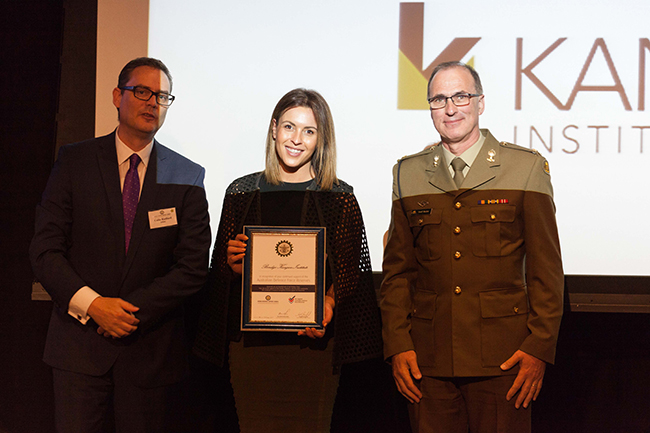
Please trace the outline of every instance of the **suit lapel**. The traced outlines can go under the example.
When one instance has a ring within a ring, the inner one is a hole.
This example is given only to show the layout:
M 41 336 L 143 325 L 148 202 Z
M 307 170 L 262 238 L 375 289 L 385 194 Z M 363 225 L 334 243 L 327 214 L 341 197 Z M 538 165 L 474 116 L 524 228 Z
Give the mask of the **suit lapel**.
M 113 244 L 115 249 L 123 252 L 125 248 L 124 235 L 124 220 L 117 155 L 115 144 L 115 131 L 112 134 L 99 138 L 97 160 L 105 190 L 109 208 L 109 221 L 107 221 L 114 234 Z M 123 254 L 117 254 L 117 256 L 123 259 Z
M 445 192 L 454 192 L 457 188 L 447 168 L 447 163 L 444 156 L 442 144 L 436 145 L 431 154 L 431 163 L 427 166 L 426 170 L 429 176 L 429 183 L 435 187 Z
M 154 209 L 159 187 L 157 180 L 157 175 L 161 158 L 158 149 L 158 143 L 154 140 L 153 148 L 149 160 L 149 165 L 146 172 L 143 187 L 138 204 L 134 221 L 133 226 L 129 249 L 126 257 L 126 261 L 122 275 L 122 281 L 124 280 L 138 250 L 144 235 L 149 228 L 148 212 Z

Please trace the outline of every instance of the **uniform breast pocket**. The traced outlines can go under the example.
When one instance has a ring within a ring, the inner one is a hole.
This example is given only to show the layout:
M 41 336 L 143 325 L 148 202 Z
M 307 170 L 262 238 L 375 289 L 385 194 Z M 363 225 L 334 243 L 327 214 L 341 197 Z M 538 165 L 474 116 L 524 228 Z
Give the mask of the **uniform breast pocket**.
M 441 229 L 442 213 L 442 209 L 417 209 L 408 211 L 409 223 L 414 240 L 417 259 L 421 261 L 430 261 L 439 259 L 441 256 L 441 238 L 442 234 Z
M 474 255 L 481 257 L 496 256 L 504 256 L 509 254 L 516 248 L 512 243 L 521 242 L 522 235 L 517 228 L 516 219 L 516 206 L 512 205 L 483 205 L 470 208 L 472 227 L 472 247 Z

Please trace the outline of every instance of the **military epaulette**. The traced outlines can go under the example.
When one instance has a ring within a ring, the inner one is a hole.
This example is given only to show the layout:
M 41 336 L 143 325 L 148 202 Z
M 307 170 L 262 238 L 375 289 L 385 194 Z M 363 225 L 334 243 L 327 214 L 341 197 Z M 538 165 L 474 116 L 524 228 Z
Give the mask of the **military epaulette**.
M 521 146 L 510 143 L 504 141 L 500 141 L 500 146 L 505 147 L 516 150 L 527 151 L 525 152 L 531 153 L 535 155 L 540 155 L 540 153 L 535 149 L 526 148 Z
M 437 142 L 432 144 L 431 144 L 426 147 L 421 151 L 414 154 L 406 155 L 401 158 L 397 160 L 398 163 L 404 160 L 412 158 L 418 156 L 424 155 L 432 152 L 441 142 Z
M 543 159 L 543 169 L 546 174 L 550 175 L 550 170 L 548 162 L 536 149 L 531 149 L 505 142 L 500 142 L 500 146 L 510 148 L 516 150 L 524 151 L 540 157 Z

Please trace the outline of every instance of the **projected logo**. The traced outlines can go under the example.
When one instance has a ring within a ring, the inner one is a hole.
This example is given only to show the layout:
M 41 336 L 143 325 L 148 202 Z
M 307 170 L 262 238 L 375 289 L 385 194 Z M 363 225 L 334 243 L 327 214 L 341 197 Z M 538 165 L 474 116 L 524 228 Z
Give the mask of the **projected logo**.
M 409 110 L 428 110 L 429 106 L 426 99 L 428 80 L 432 71 L 438 64 L 449 61 L 461 61 L 481 38 L 455 38 L 425 69 L 423 58 L 424 3 L 400 3 L 399 47 L 398 76 L 398 109 Z M 474 67 L 474 57 L 466 62 Z

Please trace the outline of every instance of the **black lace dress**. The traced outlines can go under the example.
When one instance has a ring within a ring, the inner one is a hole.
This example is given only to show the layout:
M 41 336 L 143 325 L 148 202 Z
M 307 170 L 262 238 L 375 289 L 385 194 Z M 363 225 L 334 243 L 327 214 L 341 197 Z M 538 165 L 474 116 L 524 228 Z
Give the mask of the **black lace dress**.
M 333 336 L 333 323 L 328 328 L 324 338 L 315 340 L 294 333 L 278 332 L 244 332 L 241 341 L 230 343 L 230 364 L 232 381 L 240 424 L 241 432 L 329 432 L 331 416 L 338 384 L 338 375 L 333 374 L 332 364 Z M 262 177 L 260 182 L 262 226 L 299 226 L 306 190 L 311 182 L 275 185 L 267 184 Z
M 315 182 L 274 187 L 265 185 L 262 173 L 253 173 L 237 179 L 226 190 L 207 283 L 201 298 L 193 350 L 194 354 L 217 367 L 227 365 L 228 359 L 226 347 L 230 347 L 230 363 L 237 406 L 243 432 L 328 432 L 333 403 L 336 395 L 332 428 L 336 431 L 388 431 L 383 428 L 390 425 L 391 410 L 383 404 L 391 399 L 376 385 L 393 384 L 382 360 L 381 327 L 363 219 L 351 186 L 341 180 L 329 191 L 322 191 Z M 241 295 L 241 277 L 234 274 L 227 264 L 227 242 L 243 231 L 243 226 L 261 224 L 326 227 L 327 276 L 333 286 L 336 304 L 333 318 L 323 339 L 314 340 L 291 333 L 240 332 Z M 341 384 L 346 390 L 336 392 L 338 377 L 333 371 L 341 372 Z

